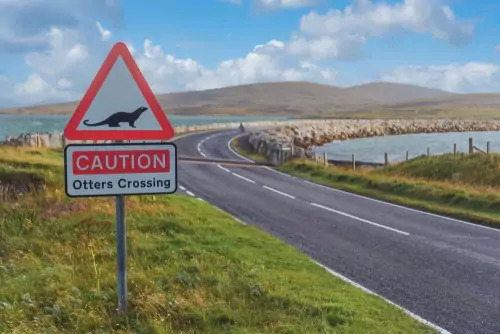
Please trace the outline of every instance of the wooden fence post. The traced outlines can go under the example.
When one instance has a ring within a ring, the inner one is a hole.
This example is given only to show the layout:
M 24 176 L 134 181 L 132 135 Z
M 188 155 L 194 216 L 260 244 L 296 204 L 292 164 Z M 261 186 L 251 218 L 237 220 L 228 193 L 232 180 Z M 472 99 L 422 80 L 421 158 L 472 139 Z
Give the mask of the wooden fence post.
M 355 170 L 356 168 L 355 164 L 356 166 L 355 157 L 355 153 L 352 153 L 352 169 Z
M 384 154 L 384 164 L 387 165 L 388 165 L 389 161 L 388 160 L 388 155 L 386 151 Z
M 487 142 L 486 153 L 489 154 L 490 152 L 490 141 Z
M 409 159 L 409 151 L 406 151 L 406 161 L 410 160 Z
M 458 144 L 454 143 L 453 154 L 456 155 L 457 153 L 457 145 Z
M 429 158 L 430 154 L 430 149 L 428 146 L 427 151 L 427 155 Z
M 324 152 L 324 166 L 328 166 L 328 163 L 327 152 Z
M 473 154 L 473 139 L 471 136 L 469 139 L 469 154 Z

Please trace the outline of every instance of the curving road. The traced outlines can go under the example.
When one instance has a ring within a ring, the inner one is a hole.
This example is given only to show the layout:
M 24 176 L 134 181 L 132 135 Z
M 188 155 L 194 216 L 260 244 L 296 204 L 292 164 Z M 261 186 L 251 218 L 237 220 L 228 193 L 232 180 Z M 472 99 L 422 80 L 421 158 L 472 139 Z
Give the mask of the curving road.
M 324 266 L 399 305 L 446 331 L 453 333 L 500 334 L 500 231 L 386 203 L 332 189 L 280 173 L 269 168 L 247 168 L 179 162 L 178 171 L 180 190 L 206 201 L 231 214 L 241 221 L 258 227 L 296 247 Z M 233 130 L 187 135 L 176 140 L 179 155 L 234 159 L 244 159 L 229 148 L 228 141 L 239 133 Z

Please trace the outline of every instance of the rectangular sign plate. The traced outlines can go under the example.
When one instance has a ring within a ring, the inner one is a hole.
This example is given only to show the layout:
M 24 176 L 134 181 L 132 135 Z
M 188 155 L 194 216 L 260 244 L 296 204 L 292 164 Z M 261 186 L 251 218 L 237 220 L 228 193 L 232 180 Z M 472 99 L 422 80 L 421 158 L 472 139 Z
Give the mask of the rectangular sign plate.
M 174 143 L 158 143 L 136 143 L 132 144 L 126 143 L 98 144 L 73 144 L 66 146 L 64 151 L 65 167 L 65 192 L 70 197 L 89 197 L 127 195 L 171 194 L 177 191 L 177 150 Z

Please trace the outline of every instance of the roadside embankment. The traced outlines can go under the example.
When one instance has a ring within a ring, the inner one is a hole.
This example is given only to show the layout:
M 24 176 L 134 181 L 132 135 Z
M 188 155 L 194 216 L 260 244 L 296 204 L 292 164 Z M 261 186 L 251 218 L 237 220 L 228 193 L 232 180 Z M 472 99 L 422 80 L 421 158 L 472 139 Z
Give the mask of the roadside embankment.
M 310 149 L 330 143 L 336 140 L 341 140 L 391 135 L 426 133 L 462 132 L 483 131 L 500 131 L 500 120 L 492 120 L 488 121 L 480 120 L 424 119 L 364 120 L 356 120 L 341 119 L 337 120 L 325 120 L 315 123 L 305 123 L 280 126 L 260 131 L 255 131 L 251 133 L 248 140 L 254 152 L 261 153 L 274 158 L 275 153 L 285 147 L 294 147 L 289 156 L 300 157 L 306 157 Z
M 128 309 L 124 315 L 117 316 L 115 222 L 114 198 L 72 199 L 65 197 L 63 187 L 63 162 L 61 150 L 0 146 L 0 333 L 45 333 L 50 332 L 73 333 L 103 332 L 137 333 L 281 333 L 285 332 L 316 333 L 372 333 L 376 334 L 417 333 L 435 333 L 395 307 L 331 275 L 300 252 L 254 227 L 242 224 L 207 203 L 185 195 L 127 197 Z
M 311 160 L 295 158 L 278 167 L 279 171 L 316 182 L 334 188 L 369 197 L 409 207 L 494 227 L 500 228 L 500 155 L 479 153 L 469 154 L 460 153 L 435 156 L 422 156 L 403 162 L 378 168 L 352 170 L 351 167 L 328 166 Z M 255 161 L 265 160 L 265 155 L 254 153 L 244 141 L 234 140 L 232 146 L 237 152 Z

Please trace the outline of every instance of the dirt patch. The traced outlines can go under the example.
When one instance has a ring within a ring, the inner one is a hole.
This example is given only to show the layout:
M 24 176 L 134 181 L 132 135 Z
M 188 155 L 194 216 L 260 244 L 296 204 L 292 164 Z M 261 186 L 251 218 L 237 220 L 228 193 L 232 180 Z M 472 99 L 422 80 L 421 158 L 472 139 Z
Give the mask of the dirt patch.
M 24 172 L 6 171 L 0 171 L 0 198 L 14 198 L 24 194 L 39 190 L 44 188 L 45 184 L 45 180 L 40 176 L 36 174 Z
M 57 201 L 53 201 L 46 204 L 43 213 L 43 219 L 56 219 L 74 215 L 74 214 L 84 212 L 89 210 L 89 204 L 81 201 L 67 201 L 63 202 Z

